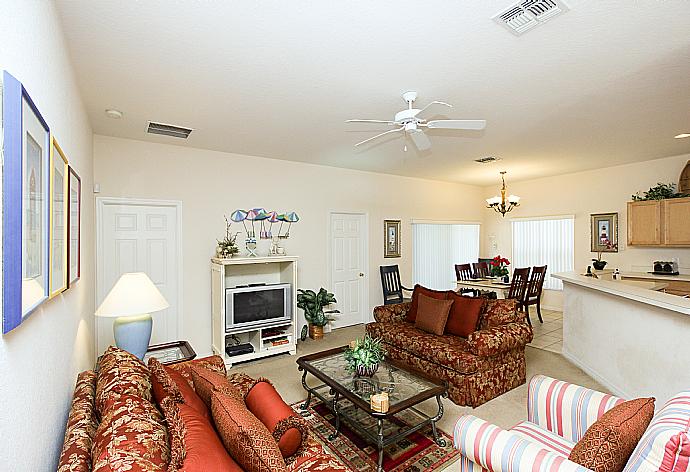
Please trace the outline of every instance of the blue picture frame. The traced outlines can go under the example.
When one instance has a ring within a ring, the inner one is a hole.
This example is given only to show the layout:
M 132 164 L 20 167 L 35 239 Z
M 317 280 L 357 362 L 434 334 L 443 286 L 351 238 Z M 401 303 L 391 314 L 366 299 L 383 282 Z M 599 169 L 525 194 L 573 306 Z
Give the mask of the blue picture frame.
M 23 323 L 21 322 L 49 297 L 49 221 L 50 129 L 23 85 L 7 71 L 3 71 L 2 94 L 3 140 L 4 165 L 3 170 L 3 228 L 2 243 L 3 251 L 2 270 L 3 274 L 2 327 L 4 335 Z M 32 245 L 39 252 L 37 260 L 28 261 L 24 260 L 25 247 L 24 234 L 24 205 L 25 201 L 24 174 L 25 163 L 24 154 L 24 144 L 25 132 L 40 151 L 40 163 L 38 170 L 39 182 L 34 185 L 43 193 L 38 193 L 42 200 L 31 201 L 27 198 L 26 206 L 37 211 L 40 233 Z M 41 138 L 42 145 L 35 142 L 25 127 L 25 118 L 32 120 L 45 136 L 45 140 Z M 34 279 L 26 279 L 25 268 L 30 263 L 36 267 L 44 281 L 43 287 Z M 27 289 L 32 288 L 31 299 L 25 298 Z M 25 110 L 29 111 L 33 116 L 24 116 Z M 27 285 L 27 281 L 36 283 Z

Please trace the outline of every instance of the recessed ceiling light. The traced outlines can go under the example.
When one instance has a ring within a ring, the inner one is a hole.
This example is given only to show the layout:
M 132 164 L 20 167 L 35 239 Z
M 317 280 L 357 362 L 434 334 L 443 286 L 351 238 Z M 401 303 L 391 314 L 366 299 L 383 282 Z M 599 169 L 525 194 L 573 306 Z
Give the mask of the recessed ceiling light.
M 690 137 L 690 133 L 682 133 L 680 134 L 679 134 L 674 137 L 675 139 L 688 138 Z
M 106 109 L 105 112 L 106 116 L 113 119 L 120 119 L 123 117 L 123 113 L 121 111 L 114 109 Z

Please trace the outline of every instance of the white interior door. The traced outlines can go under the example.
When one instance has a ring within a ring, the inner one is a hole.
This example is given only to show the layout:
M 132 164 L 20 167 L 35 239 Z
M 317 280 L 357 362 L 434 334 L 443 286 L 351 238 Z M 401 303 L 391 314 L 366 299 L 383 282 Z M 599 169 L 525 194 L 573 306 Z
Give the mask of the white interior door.
M 179 340 L 180 298 L 179 276 L 180 272 L 180 236 L 179 232 L 180 202 L 169 202 L 141 201 L 122 199 L 98 199 L 97 284 L 97 305 L 99 305 L 123 273 L 132 272 L 145 272 L 161 292 L 170 305 L 169 309 L 152 314 L 153 319 L 152 344 Z M 114 318 L 97 318 L 97 351 L 100 355 L 109 345 L 114 344 L 112 326 Z
M 333 328 L 344 327 L 364 322 L 368 303 L 366 299 L 367 281 L 366 265 L 367 241 L 366 215 L 349 213 L 331 213 L 330 223 L 331 273 L 331 286 L 337 301 L 336 308 L 342 312 L 335 316 L 336 321 L 332 323 Z

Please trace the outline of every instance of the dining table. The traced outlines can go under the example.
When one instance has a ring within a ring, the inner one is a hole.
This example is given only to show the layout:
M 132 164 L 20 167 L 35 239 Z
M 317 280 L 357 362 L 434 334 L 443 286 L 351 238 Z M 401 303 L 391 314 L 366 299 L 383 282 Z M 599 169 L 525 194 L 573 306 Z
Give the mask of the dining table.
M 496 278 L 472 278 L 474 279 L 460 280 L 456 281 L 457 290 L 465 288 L 487 291 L 492 291 L 496 293 L 498 299 L 504 299 L 507 297 L 511 283 L 505 283 Z

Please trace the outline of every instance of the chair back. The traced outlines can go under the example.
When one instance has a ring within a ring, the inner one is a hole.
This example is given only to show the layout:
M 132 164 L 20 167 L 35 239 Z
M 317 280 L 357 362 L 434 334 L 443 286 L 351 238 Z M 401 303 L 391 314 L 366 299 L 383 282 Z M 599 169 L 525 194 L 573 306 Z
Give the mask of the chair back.
M 403 303 L 403 294 L 398 265 L 390 265 L 388 266 L 380 266 L 380 272 L 382 285 L 384 305 Z
M 506 298 L 511 299 L 517 299 L 520 303 L 524 299 L 525 293 L 527 286 L 529 277 L 530 269 L 529 267 L 525 268 L 516 268 L 513 272 L 512 280 L 510 285 L 509 292 Z
M 542 266 L 537 266 L 533 267 L 530 275 L 528 284 L 525 295 L 525 300 L 536 298 L 539 298 L 541 295 L 546 273 L 547 267 L 546 265 Z
M 487 262 L 479 262 L 477 263 L 472 263 L 473 270 L 475 278 L 476 277 L 485 277 L 489 276 L 489 266 Z
M 458 281 L 463 280 L 470 280 L 472 277 L 472 270 L 471 266 L 468 262 L 467 264 L 456 264 L 455 266 L 456 278 Z

